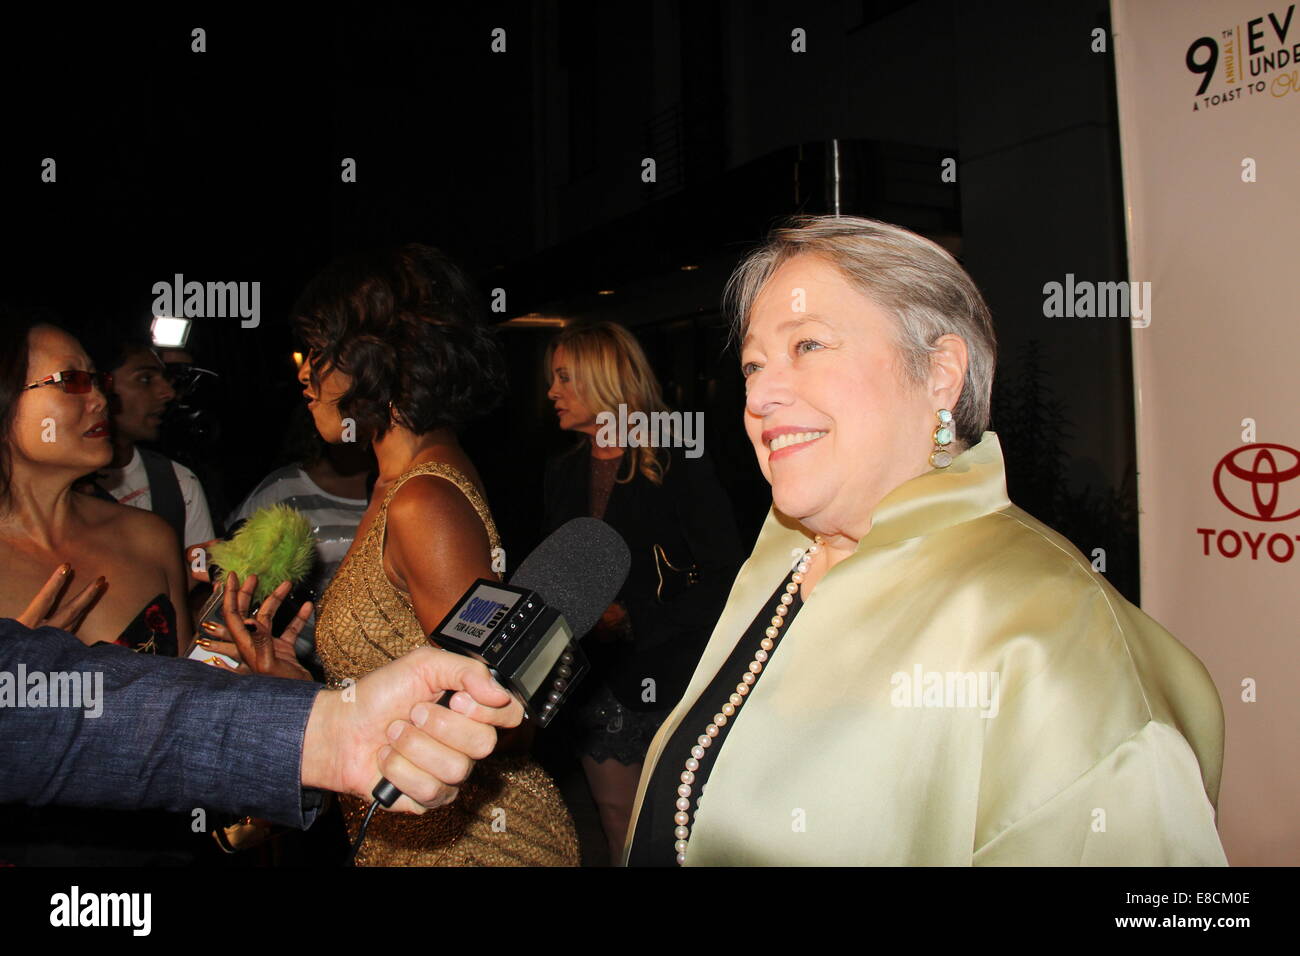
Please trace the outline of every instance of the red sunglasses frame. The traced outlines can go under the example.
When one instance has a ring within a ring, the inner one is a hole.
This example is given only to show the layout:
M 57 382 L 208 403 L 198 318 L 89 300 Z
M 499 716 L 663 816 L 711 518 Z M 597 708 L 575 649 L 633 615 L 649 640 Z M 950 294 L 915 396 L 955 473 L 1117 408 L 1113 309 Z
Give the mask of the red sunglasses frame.
M 111 392 L 113 378 L 112 373 L 89 372 L 84 370 L 64 370 L 50 375 L 43 379 L 24 386 L 23 391 L 50 385 L 59 385 L 66 394 L 88 394 L 96 385 L 105 397 Z

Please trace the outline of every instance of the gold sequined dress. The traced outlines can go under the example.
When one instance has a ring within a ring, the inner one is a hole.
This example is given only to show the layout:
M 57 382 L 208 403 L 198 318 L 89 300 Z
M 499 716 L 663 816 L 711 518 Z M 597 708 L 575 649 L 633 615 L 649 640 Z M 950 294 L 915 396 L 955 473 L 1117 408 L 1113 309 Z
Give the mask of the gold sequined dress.
M 573 823 L 556 787 L 545 771 L 527 756 L 492 756 L 478 763 L 453 804 L 419 815 L 376 812 L 356 861 L 359 866 L 576 866 L 579 862 L 579 847 Z M 499 537 L 485 500 L 470 480 L 450 465 L 433 462 L 414 467 L 394 481 L 364 538 L 342 562 L 320 602 L 315 640 L 331 686 L 339 686 L 346 678 L 356 679 L 428 642 L 408 598 L 388 581 L 382 564 L 387 508 L 398 489 L 409 479 L 427 474 L 451 481 L 467 496 L 486 526 L 492 549 L 500 546 Z M 351 839 L 355 838 L 368 803 L 357 796 L 339 796 Z

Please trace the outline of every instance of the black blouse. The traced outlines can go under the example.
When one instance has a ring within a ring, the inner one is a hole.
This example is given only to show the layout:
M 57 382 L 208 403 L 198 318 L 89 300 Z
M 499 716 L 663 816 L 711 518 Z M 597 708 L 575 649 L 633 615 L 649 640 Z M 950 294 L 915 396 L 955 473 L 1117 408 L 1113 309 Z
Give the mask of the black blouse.
M 675 836 L 678 789 L 690 751 L 722 705 L 736 689 L 760 645 L 775 613 L 774 609 L 791 579 L 788 575 L 767 600 L 716 675 L 697 700 L 666 744 L 654 769 L 636 822 L 628 866 L 676 866 Z M 747 697 L 706 749 L 692 784 L 692 825 L 695 807 L 730 730 L 745 712 L 748 701 Z M 803 605 L 800 591 L 796 588 L 765 668 L 779 649 L 783 635 Z M 761 671 L 750 691 L 762 682 Z
M 665 466 L 662 484 L 656 484 L 637 471 L 628 483 L 613 483 L 602 519 L 623 537 L 632 555 L 628 575 L 615 600 L 625 607 L 633 642 L 588 646 L 593 670 L 586 681 L 604 683 L 623 706 L 631 710 L 665 715 L 679 700 L 720 615 L 744 555 L 727 496 L 717 478 L 709 454 L 690 460 L 682 449 L 660 449 Z M 585 442 L 548 461 L 544 485 L 544 533 L 550 533 L 572 518 L 591 514 L 593 468 L 609 467 L 589 454 L 590 443 Z M 656 544 L 662 547 L 669 562 L 678 567 L 698 566 L 699 582 L 692 587 L 666 590 L 661 604 L 659 574 L 654 554 Z M 656 700 L 643 699 L 646 678 L 654 680 Z M 615 467 L 627 468 L 627 454 L 612 460 Z

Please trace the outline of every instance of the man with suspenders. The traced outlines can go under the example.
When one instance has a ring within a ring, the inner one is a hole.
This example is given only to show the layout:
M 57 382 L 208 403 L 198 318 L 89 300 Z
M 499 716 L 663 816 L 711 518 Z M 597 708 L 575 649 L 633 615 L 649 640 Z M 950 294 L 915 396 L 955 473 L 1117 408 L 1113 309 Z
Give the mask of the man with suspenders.
M 110 465 L 96 476 L 96 488 L 119 502 L 155 512 L 173 527 L 182 548 L 211 541 L 215 535 L 204 490 L 193 471 L 157 452 L 138 447 L 139 442 L 158 441 L 164 411 L 175 396 L 161 360 L 146 341 L 124 341 L 115 356 L 111 410 L 114 432 L 114 457 Z

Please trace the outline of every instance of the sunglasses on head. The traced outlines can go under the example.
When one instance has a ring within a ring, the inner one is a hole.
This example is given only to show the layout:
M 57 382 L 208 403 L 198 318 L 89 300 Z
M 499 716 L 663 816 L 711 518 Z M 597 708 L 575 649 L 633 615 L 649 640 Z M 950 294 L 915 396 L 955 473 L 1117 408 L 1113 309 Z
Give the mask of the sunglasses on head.
M 59 385 L 67 394 L 83 394 L 91 391 L 92 386 L 97 386 L 102 393 L 108 395 L 112 388 L 112 374 L 92 372 L 80 370 L 66 370 L 54 373 L 41 380 L 25 385 L 24 391 L 49 385 Z

